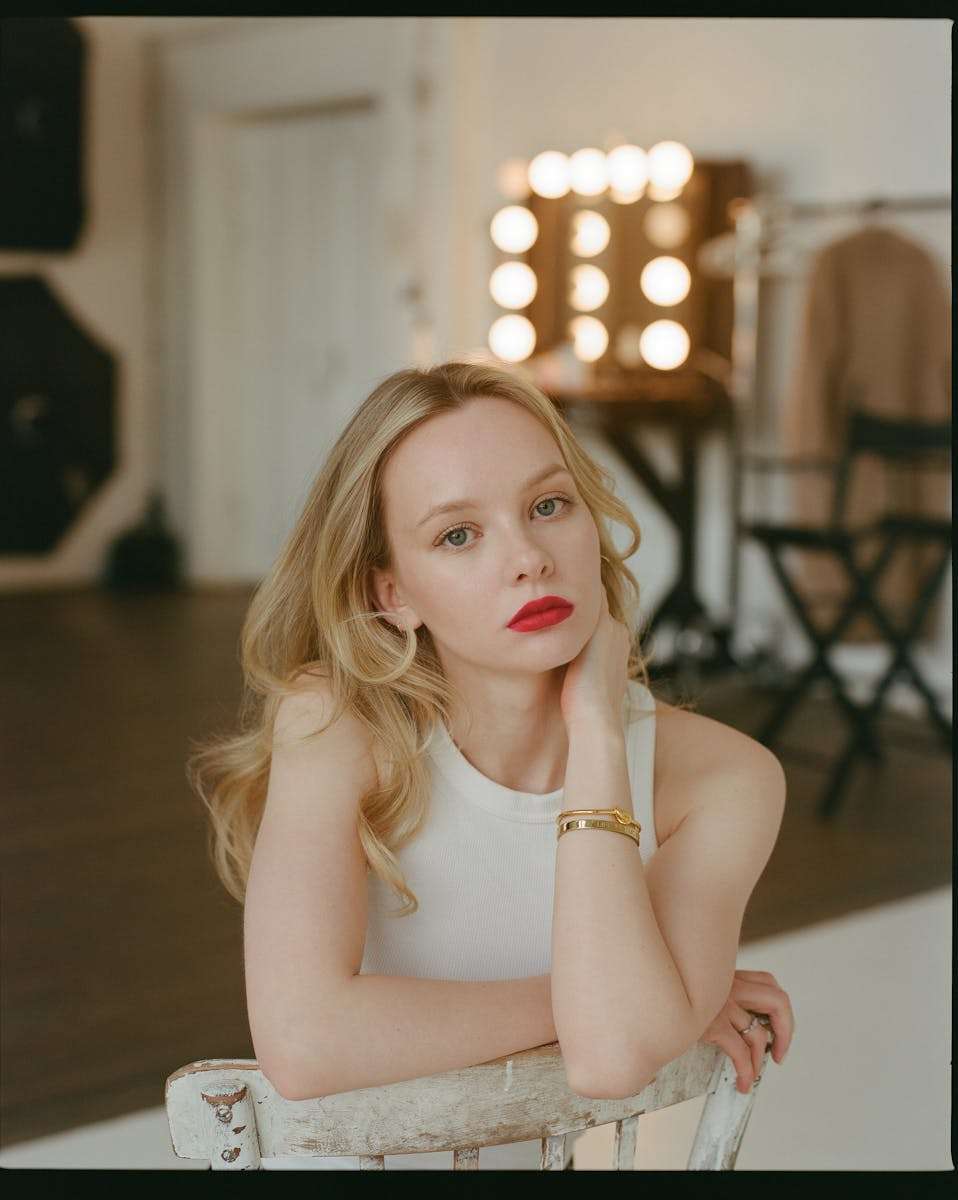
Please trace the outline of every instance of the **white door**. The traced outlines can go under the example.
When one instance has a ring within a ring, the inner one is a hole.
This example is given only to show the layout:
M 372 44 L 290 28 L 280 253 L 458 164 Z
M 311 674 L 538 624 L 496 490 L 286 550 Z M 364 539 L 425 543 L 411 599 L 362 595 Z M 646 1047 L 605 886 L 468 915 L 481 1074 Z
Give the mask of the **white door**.
M 224 476 L 224 500 L 232 523 L 230 572 L 252 579 L 265 573 L 302 507 L 312 478 L 357 404 L 396 365 L 389 357 L 387 298 L 375 270 L 383 255 L 379 216 L 382 124 L 374 107 L 370 106 L 236 123 L 229 132 L 225 178 L 235 240 L 220 279 L 223 340 L 215 347 L 220 357 L 224 405 L 235 414 L 234 429 L 219 432 L 232 467 Z
M 270 567 L 301 508 L 310 481 L 353 410 L 383 376 L 413 362 L 415 309 L 410 301 L 421 273 L 412 229 L 425 181 L 417 180 L 417 104 L 421 27 L 414 19 L 321 19 L 231 25 L 222 32 L 158 48 L 161 133 L 163 342 L 158 365 L 164 409 L 163 480 L 173 522 L 187 544 L 187 574 L 192 582 L 256 581 Z

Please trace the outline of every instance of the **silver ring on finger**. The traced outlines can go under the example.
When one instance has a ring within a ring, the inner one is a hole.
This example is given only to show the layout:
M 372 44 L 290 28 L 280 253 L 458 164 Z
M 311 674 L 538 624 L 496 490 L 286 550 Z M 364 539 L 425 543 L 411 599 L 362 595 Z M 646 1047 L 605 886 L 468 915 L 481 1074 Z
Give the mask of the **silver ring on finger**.
M 739 1030 L 740 1034 L 744 1037 L 751 1032 L 755 1025 L 759 1023 L 758 1015 L 753 1015 L 749 1024 L 745 1029 Z

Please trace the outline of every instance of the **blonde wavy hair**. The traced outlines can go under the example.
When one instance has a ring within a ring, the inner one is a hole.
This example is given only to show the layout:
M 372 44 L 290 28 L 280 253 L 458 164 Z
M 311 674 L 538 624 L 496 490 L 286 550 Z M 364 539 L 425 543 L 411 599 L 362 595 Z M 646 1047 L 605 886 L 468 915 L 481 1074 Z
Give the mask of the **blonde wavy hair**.
M 427 813 L 431 781 L 423 751 L 437 719 L 449 726 L 452 692 L 428 630 L 399 627 L 374 607 L 371 569 L 392 567 L 386 536 L 381 481 L 386 456 L 410 431 L 438 414 L 456 410 L 470 400 L 491 397 L 513 401 L 534 415 L 551 433 L 596 524 L 601 545 L 601 574 L 610 613 L 633 633 L 627 676 L 650 684 L 637 625 L 639 584 L 624 562 L 640 546 L 640 528 L 630 511 L 614 494 L 614 477 L 587 454 L 552 401 L 519 373 L 492 364 L 451 361 L 425 369 L 402 369 L 382 381 L 356 410 L 320 468 L 303 509 L 274 564 L 254 593 L 241 632 L 241 661 L 244 683 L 238 731 L 200 743 L 187 760 L 187 778 L 209 813 L 209 850 L 216 873 L 231 896 L 243 905 L 256 836 L 265 806 L 276 714 L 283 697 L 300 689 L 294 681 L 306 670 L 327 676 L 335 704 L 326 728 L 348 710 L 366 726 L 383 754 L 384 776 L 360 801 L 359 834 L 369 868 L 405 902 L 394 916 L 412 915 L 419 906 L 398 865 L 397 851 L 415 836 Z M 603 518 L 621 523 L 631 531 L 631 544 L 618 553 Z

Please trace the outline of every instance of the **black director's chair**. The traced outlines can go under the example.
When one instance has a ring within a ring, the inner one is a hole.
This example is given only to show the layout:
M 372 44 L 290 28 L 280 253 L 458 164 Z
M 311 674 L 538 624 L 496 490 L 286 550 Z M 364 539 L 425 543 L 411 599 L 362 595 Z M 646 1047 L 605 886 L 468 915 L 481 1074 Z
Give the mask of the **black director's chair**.
M 944 577 L 951 550 L 951 520 L 886 509 L 880 518 L 863 527 L 850 528 L 846 523 L 846 499 L 856 461 L 865 454 L 879 457 L 888 468 L 950 468 L 951 424 L 888 420 L 854 409 L 849 416 L 844 450 L 838 460 L 741 455 L 740 469 L 825 471 L 833 481 L 833 499 L 829 523 L 819 527 L 738 519 L 739 536 L 754 539 L 767 552 L 770 563 L 796 617 L 815 648 L 811 661 L 799 672 L 756 736 L 770 747 L 816 678 L 825 676 L 851 729 L 849 740 L 833 767 L 818 808 L 823 819 L 833 816 L 855 760 L 862 754 L 880 762 L 881 752 L 875 726 L 887 690 L 898 677 L 906 678 L 922 697 L 931 723 L 949 750 L 952 745 L 952 727 L 910 653 Z M 893 655 L 869 702 L 861 703 L 850 698 L 844 681 L 829 661 L 828 652 L 859 613 L 868 613 Z M 793 583 L 784 558 L 789 549 L 820 552 L 838 560 L 850 581 L 850 590 L 841 599 L 838 613 L 827 627 L 812 618 L 814 610 L 835 597 L 803 594 Z M 920 545 L 933 547 L 917 585 L 915 598 L 906 611 L 890 614 L 877 593 L 881 580 L 899 549 Z

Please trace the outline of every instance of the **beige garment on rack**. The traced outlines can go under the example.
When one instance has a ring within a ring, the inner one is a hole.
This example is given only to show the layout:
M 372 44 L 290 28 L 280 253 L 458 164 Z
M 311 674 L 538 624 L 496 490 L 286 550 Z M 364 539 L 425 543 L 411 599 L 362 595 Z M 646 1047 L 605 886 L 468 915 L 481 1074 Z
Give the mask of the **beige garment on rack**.
M 814 257 L 809 274 L 795 368 L 787 394 L 782 424 L 783 452 L 788 455 L 838 456 L 843 445 L 845 419 L 850 403 L 878 416 L 928 421 L 942 421 L 950 416 L 951 374 L 951 311 L 943 269 L 921 245 L 883 225 L 870 225 L 823 247 Z M 845 513 L 848 525 L 863 526 L 889 508 L 932 516 L 950 513 L 950 473 L 946 470 L 887 470 L 879 460 L 863 454 L 852 472 Z M 917 594 L 917 581 L 929 550 L 900 549 L 877 592 L 891 613 L 912 605 Z M 823 525 L 830 515 L 833 489 L 822 474 L 796 472 L 791 483 L 792 517 L 803 523 Z M 794 552 L 800 565 L 799 586 L 809 593 L 845 595 L 850 584 L 839 564 L 822 555 Z M 871 619 L 859 617 L 847 628 L 843 641 L 883 640 Z M 935 602 L 921 630 L 924 636 L 934 633 L 939 601 Z

